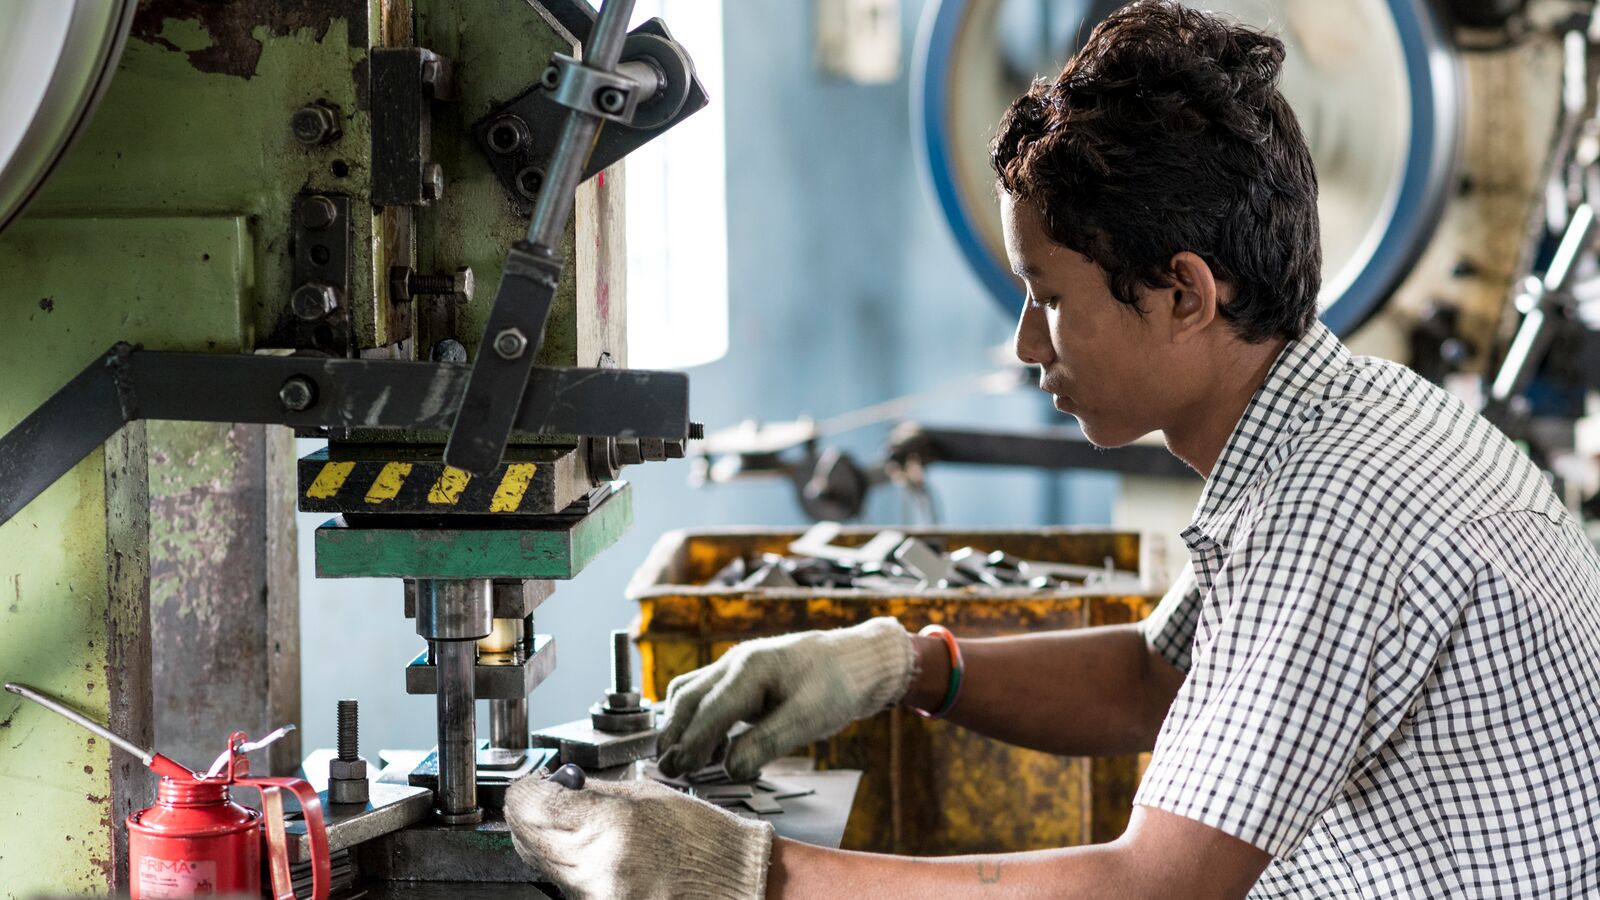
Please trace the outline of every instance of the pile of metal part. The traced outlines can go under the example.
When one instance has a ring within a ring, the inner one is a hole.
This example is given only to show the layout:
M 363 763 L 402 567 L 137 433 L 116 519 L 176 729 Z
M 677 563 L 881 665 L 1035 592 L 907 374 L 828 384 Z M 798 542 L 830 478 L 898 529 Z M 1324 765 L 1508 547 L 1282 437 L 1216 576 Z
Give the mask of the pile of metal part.
M 853 589 L 881 593 L 903 593 L 958 590 L 1018 590 L 1051 591 L 1080 588 L 1135 592 L 1141 590 L 1138 573 L 1116 569 L 1109 556 L 1102 567 L 1023 559 L 999 550 L 987 551 L 968 546 L 949 550 L 939 538 L 914 537 L 895 530 L 884 530 L 860 546 L 852 547 L 835 543 L 842 529 L 838 522 L 819 523 L 789 545 L 789 556 L 767 553 L 751 559 L 737 558 L 714 575 L 709 585 L 744 589 L 771 588 Z
M 759 775 L 754 779 L 738 781 L 729 776 L 721 762 L 713 762 L 699 770 L 677 778 L 664 775 L 652 764 L 646 764 L 645 773 L 652 780 L 729 810 L 737 815 L 750 818 L 785 812 L 780 801 L 813 795 L 816 790 L 787 783 L 775 778 L 770 780 Z

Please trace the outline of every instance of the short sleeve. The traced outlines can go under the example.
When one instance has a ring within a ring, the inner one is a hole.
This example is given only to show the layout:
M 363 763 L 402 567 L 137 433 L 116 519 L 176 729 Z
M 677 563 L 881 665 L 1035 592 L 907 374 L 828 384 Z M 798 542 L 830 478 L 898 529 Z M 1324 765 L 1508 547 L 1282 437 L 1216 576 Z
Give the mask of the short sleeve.
M 1374 544 L 1356 529 L 1303 504 L 1262 512 L 1254 523 L 1240 525 L 1195 616 L 1168 615 L 1168 624 L 1152 626 L 1159 641 L 1197 628 L 1170 623 L 1198 617 L 1198 639 L 1191 648 L 1187 677 L 1168 713 L 1134 802 L 1208 824 L 1276 856 L 1291 854 L 1341 794 L 1362 761 L 1371 758 L 1393 732 L 1411 699 L 1419 694 L 1431 662 L 1431 653 L 1398 635 L 1398 585 Z
M 1142 621 L 1140 626 L 1148 645 L 1181 672 L 1188 672 L 1190 664 L 1190 655 L 1203 599 L 1191 565 L 1185 567 L 1153 612 Z

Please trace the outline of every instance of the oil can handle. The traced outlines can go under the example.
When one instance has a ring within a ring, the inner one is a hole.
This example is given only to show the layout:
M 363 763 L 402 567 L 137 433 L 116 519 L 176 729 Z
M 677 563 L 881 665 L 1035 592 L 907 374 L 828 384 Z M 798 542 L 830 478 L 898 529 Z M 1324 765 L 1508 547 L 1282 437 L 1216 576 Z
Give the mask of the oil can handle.
M 236 779 L 237 784 L 256 788 L 262 794 L 264 822 L 274 900 L 295 900 L 289 869 L 287 842 L 280 789 L 294 794 L 299 802 L 307 828 L 313 872 L 312 900 L 327 900 L 331 889 L 331 871 L 329 847 L 322 806 L 316 790 L 307 782 L 298 778 L 245 777 Z

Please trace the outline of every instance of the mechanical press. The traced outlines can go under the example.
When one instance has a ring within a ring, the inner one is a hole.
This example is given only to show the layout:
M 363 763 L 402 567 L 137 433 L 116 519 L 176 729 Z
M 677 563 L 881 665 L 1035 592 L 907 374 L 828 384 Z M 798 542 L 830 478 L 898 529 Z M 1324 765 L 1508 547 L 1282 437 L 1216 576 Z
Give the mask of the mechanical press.
M 100 74 L 72 93 L 77 119 L 31 169 L 0 169 L 1 308 L 20 325 L 2 340 L 20 370 L 33 344 L 50 352 L 37 389 L 18 376 L 0 416 L 0 536 L 14 539 L 0 560 L 17 579 L 9 633 L 74 644 L 59 661 L 106 675 L 82 685 L 29 676 L 147 746 L 168 690 L 151 658 L 150 580 L 170 575 L 159 556 L 185 557 L 181 536 L 163 542 L 150 503 L 181 467 L 144 422 L 286 425 L 329 446 L 292 464 L 271 431 L 248 432 L 267 444 L 262 489 L 246 494 L 240 513 L 271 536 L 290 488 L 300 509 L 331 515 L 314 537 L 318 577 L 394 577 L 427 650 L 403 665 L 406 691 L 437 696 L 437 748 L 378 774 L 357 753 L 355 708 L 340 708 L 340 748 L 311 755 L 307 775 L 328 775 L 329 834 L 343 887 L 383 897 L 387 884 L 530 880 L 495 812 L 506 783 L 551 761 L 560 739 L 531 745 L 526 698 L 555 666 L 555 639 L 533 630 L 534 609 L 619 537 L 633 517 L 623 466 L 681 457 L 692 430 L 684 375 L 626 369 L 622 158 L 708 103 L 689 56 L 659 18 L 628 29 L 634 0 L 457 0 L 201 3 L 127 0 L 102 4 Z M 25 744 L 35 760 L 80 760 L 93 783 L 81 801 L 68 800 L 62 822 L 101 821 L 69 855 L 56 846 L 30 863 L 0 857 L 0 881 L 27 890 L 128 885 L 122 817 L 150 793 L 138 767 L 48 726 Z M 110 562 L 87 589 L 88 653 L 74 634 L 31 632 L 22 579 L 66 582 L 83 574 L 65 562 L 25 558 L 32 529 L 61 522 L 93 532 Z M 650 716 L 623 685 L 603 704 L 623 742 L 638 746 Z M 255 644 L 231 636 L 240 655 L 298 640 L 292 619 L 271 621 Z M 61 497 L 63 481 L 105 482 L 88 500 Z M 91 308 L 75 333 L 48 331 L 79 303 Z M 210 572 L 216 561 L 190 554 L 179 582 Z M 491 740 L 476 740 L 476 700 L 488 700 Z M 204 444 L 198 452 L 238 463 L 236 448 Z M 96 283 L 83 240 L 103 242 Z M 297 697 L 261 714 L 294 716 Z M 28 774 L 16 756 L 0 774 Z

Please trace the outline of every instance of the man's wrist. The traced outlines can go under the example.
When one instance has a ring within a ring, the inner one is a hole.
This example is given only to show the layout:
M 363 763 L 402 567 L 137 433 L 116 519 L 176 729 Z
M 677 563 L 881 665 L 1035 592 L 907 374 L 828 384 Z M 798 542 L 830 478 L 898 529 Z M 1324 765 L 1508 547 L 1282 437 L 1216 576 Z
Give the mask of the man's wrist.
M 901 701 L 904 706 L 931 711 L 937 710 L 943 703 L 949 687 L 951 662 L 948 649 L 943 641 L 936 636 L 914 634 L 909 637 L 912 642 L 916 673 L 905 696 Z

